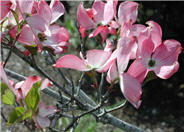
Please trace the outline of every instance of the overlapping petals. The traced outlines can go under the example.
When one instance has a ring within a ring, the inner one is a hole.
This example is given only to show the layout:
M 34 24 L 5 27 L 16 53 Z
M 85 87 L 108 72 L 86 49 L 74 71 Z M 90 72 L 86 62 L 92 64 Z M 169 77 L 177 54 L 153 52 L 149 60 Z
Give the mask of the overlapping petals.
M 62 57 L 58 60 L 54 66 L 56 68 L 69 68 L 81 71 L 89 71 L 94 69 L 99 72 L 103 72 L 107 71 L 109 66 L 110 66 L 111 62 L 107 63 L 109 64 L 106 63 L 111 56 L 112 52 L 111 42 L 110 44 L 109 42 L 104 50 L 100 50 L 94 49 L 95 50 L 90 50 L 87 52 L 86 59 L 81 55 L 81 59 L 78 57 L 74 55 L 66 55 Z
M 80 4 L 77 11 L 77 19 L 79 23 L 80 27 L 80 30 L 82 37 L 86 37 L 86 35 L 84 35 L 86 29 L 87 30 L 88 30 L 96 28 L 89 36 L 91 38 L 97 36 L 99 33 L 102 37 L 102 42 L 104 42 L 107 36 L 107 34 L 111 34 L 115 35 L 116 33 L 115 27 L 116 28 L 118 27 L 115 21 L 113 21 L 113 20 L 116 15 L 116 9 L 117 1 L 109 0 L 105 3 L 100 0 L 95 0 L 93 4 L 91 9 L 86 9 L 83 7 L 83 3 Z M 112 24 L 117 26 L 112 26 L 111 22 L 114 23 Z
M 33 42 L 37 44 L 39 51 L 42 51 L 44 47 L 46 47 L 51 48 L 54 52 L 56 54 L 64 53 L 63 52 L 66 48 L 68 46 L 69 34 L 67 30 L 65 28 L 54 25 L 50 25 L 53 23 L 61 16 L 63 15 L 65 10 L 63 4 L 59 2 L 61 1 L 56 0 L 52 0 L 50 4 L 50 6 L 43 0 L 42 0 L 38 2 L 36 1 L 19 1 L 17 2 L 19 7 L 21 11 L 21 13 L 25 20 L 28 24 L 22 28 L 21 32 L 19 40 L 19 41 L 27 45 L 31 45 L 34 43 Z M 29 34 L 25 34 L 25 30 L 27 30 Z M 26 4 L 29 7 L 25 8 Z
M 155 49 L 154 48 L 155 45 L 150 36 L 150 37 L 144 40 L 140 49 L 141 54 L 140 55 L 130 67 L 128 73 L 135 77 L 141 82 L 143 81 L 147 73 L 152 70 L 156 73 L 157 76 L 163 79 L 167 79 L 170 77 L 178 70 L 179 64 L 177 60 L 178 60 L 178 56 L 181 52 L 181 48 L 182 49 L 181 45 L 178 41 L 174 40 L 166 40 Z M 140 70 L 137 72 L 136 68 Z
M 38 128 L 42 130 L 42 129 L 50 126 L 50 121 L 48 117 L 48 115 L 52 114 L 58 111 L 57 109 L 51 106 L 47 106 L 42 102 L 40 102 L 39 107 L 39 112 L 37 114 L 33 115 L 33 119 L 36 124 Z

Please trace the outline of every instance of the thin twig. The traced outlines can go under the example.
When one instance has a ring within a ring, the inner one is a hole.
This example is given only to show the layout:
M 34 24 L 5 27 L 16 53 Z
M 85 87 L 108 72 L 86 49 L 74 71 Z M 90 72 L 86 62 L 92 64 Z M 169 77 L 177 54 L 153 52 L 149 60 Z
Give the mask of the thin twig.
M 54 118 L 51 123 L 49 129 L 50 127 L 51 132 L 52 132 L 52 128 L 53 130 L 55 126 L 56 126 L 57 122 L 59 119 L 60 117 L 61 119 L 61 114 L 56 113 L 54 116 Z
M 52 66 L 53 70 L 58 73 L 59 73 L 60 77 L 63 78 L 66 83 L 70 85 L 71 83 L 69 79 L 65 76 L 59 68 L 54 68 L 52 65 L 56 63 L 56 61 L 52 54 L 48 53 L 50 52 L 44 51 L 43 54 L 44 55 L 46 60 L 48 64 Z
M 4 121 L 7 122 L 8 121 L 4 115 L 4 114 L 1 109 L 1 115 Z
M 108 109 L 104 109 L 104 110 L 105 111 L 98 115 L 98 117 L 104 116 L 103 115 L 117 110 L 118 110 L 124 107 L 126 103 L 126 99 L 123 103 L 113 108 Z
M 3 49 L 1 44 L 1 62 L 4 62 L 4 54 Z
M 96 107 L 90 110 L 83 113 L 76 117 L 76 118 L 80 118 L 86 115 L 87 114 L 89 114 L 100 109 L 101 108 L 103 104 L 98 104 Z
M 12 52 L 12 50 L 14 47 L 20 35 L 20 32 L 13 41 L 11 45 L 11 47 L 9 51 L 8 56 L 5 61 L 3 67 L 5 67 L 8 61 L 11 56 Z
M 104 82 L 104 76 L 105 78 L 104 73 L 101 74 L 101 79 L 100 84 L 98 90 L 98 100 L 100 104 L 102 100 L 101 94 L 102 96 L 101 92 L 102 94 L 102 90 Z
M 84 77 L 85 73 L 86 72 L 82 72 L 81 76 L 78 82 L 78 86 L 77 87 L 75 96 L 78 96 L 80 90 L 82 85 L 82 81 Z

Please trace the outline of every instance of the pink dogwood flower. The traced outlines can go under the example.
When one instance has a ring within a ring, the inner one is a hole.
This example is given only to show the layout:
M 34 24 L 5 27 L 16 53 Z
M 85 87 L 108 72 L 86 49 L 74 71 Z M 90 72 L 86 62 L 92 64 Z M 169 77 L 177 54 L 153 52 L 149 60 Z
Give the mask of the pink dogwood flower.
M 3 63 L 1 63 L 0 68 L 0 77 L 4 83 L 8 86 L 13 93 L 16 93 L 16 91 L 10 82 L 5 72 L 3 67 Z
M 119 7 L 118 12 L 118 20 L 117 20 L 118 22 L 121 26 L 120 36 L 123 37 L 125 36 L 126 37 L 128 36 L 131 30 L 133 23 L 135 23 L 137 19 L 138 11 L 138 3 L 130 1 L 125 1 L 127 2 L 122 2 Z
M 4 82 L 4 83 L 8 85 L 8 86 L 13 92 L 16 96 L 17 100 L 17 102 L 20 102 L 20 99 L 25 99 L 26 96 L 32 87 L 36 82 L 41 81 L 41 78 L 38 76 L 31 76 L 26 79 L 26 80 L 19 82 L 18 83 L 14 85 L 14 82 L 8 80 L 7 76 L 2 65 L 0 66 L 0 70 L 1 72 L 0 77 Z M 32 117 L 38 128 L 41 129 L 45 128 L 50 126 L 50 120 L 48 119 L 48 115 L 52 114 L 59 111 L 57 109 L 51 106 L 48 106 L 44 105 L 44 103 L 40 101 L 40 103 L 38 108 L 38 112 L 34 113 Z M 41 90 L 42 90 L 51 85 L 50 81 L 47 79 L 46 79 L 42 82 L 41 86 Z M 23 103 L 22 101 L 21 103 Z
M 40 101 L 38 112 L 39 113 L 37 113 L 33 115 L 33 119 L 36 124 L 37 127 L 42 130 L 42 129 L 50 126 L 50 121 L 48 117 L 48 115 L 58 112 L 59 111 L 55 108 L 51 106 L 46 106 L 44 103 Z
M 109 67 L 111 62 L 107 63 L 109 64 L 106 63 L 107 61 L 110 57 L 112 53 L 112 48 L 113 48 L 109 40 L 107 40 L 107 44 L 104 50 L 101 50 L 95 49 L 87 51 L 86 59 L 85 60 L 81 53 L 80 55 L 81 57 L 81 59 L 78 57 L 74 55 L 66 55 L 60 58 L 54 65 L 55 68 L 69 68 L 80 71 L 89 71 L 94 69 L 99 72 L 104 72 L 108 70 L 108 66 Z
M 116 0 L 107 0 L 107 2 L 105 3 L 100 0 L 95 0 L 93 4 L 91 9 L 86 9 L 83 7 L 83 3 L 80 4 L 77 11 L 77 19 L 78 21 L 80 26 L 79 30 L 81 33 L 82 37 L 86 37 L 86 33 L 85 30 L 88 30 L 96 28 L 91 34 L 90 32 L 89 38 L 97 36 L 100 32 L 100 34 L 102 37 L 102 42 L 104 42 L 106 38 L 109 33 L 114 35 L 116 34 L 116 30 L 114 29 L 118 28 L 118 25 L 113 19 L 116 14 L 116 6 L 118 1 Z
M 139 45 L 139 53 L 137 58 L 131 65 L 128 71 L 128 73 L 136 78 L 142 83 L 144 79 L 149 71 L 154 71 L 157 76 L 163 79 L 167 79 L 173 75 L 178 70 L 179 66 L 178 60 L 178 56 L 180 53 L 182 48 L 180 43 L 177 41 L 172 39 L 168 40 L 166 40 L 160 44 L 155 45 L 155 42 L 156 40 L 153 41 L 153 36 L 149 35 L 150 36 L 146 38 L 144 35 L 141 35 L 140 37 L 141 42 Z M 160 42 L 160 39 L 159 41 L 156 42 Z M 141 36 L 143 37 L 142 39 Z
M 15 5 L 16 4 L 14 0 L 1 0 L 0 2 L 0 6 L 1 8 L 0 9 L 1 13 L 0 18 L 0 22 L 8 15 L 12 7 L 12 5 Z
M 1 11 L 0 20 L 1 26 L 0 37 L 0 41 L 1 43 L 1 39 L 5 36 L 4 35 L 8 33 L 9 30 L 13 28 L 16 24 L 15 18 L 14 17 L 11 11 L 11 10 L 15 10 L 16 8 L 16 2 L 13 0 L 7 0 L 3 1 L 4 0 L 0 1 L 0 8 L 1 6 L 0 11 Z
M 25 98 L 31 89 L 33 85 L 39 81 L 43 80 L 40 78 L 42 77 L 36 76 L 29 76 L 26 80 L 19 82 L 16 84 L 15 83 L 15 88 L 18 92 L 16 96 L 17 96 L 17 101 L 19 102 L 20 99 L 25 99 Z M 41 90 L 45 89 L 47 87 L 51 86 L 51 84 L 49 80 L 48 79 L 44 79 L 42 82 L 41 86 Z
M 115 50 L 113 54 L 115 54 L 114 56 L 114 60 L 112 64 L 109 69 L 108 73 L 107 74 L 107 78 L 106 78 L 109 83 L 113 83 L 113 84 L 118 82 L 119 79 L 120 83 L 120 87 L 122 92 L 124 96 L 135 108 L 139 108 L 139 107 L 141 103 L 140 96 L 141 98 L 142 92 L 141 85 L 137 79 L 132 76 L 128 73 L 125 73 L 125 71 L 128 65 L 128 63 L 131 57 L 131 53 L 130 51 L 134 48 L 135 38 L 123 37 L 118 41 L 118 45 L 116 50 Z
M 43 47 L 47 47 L 51 48 L 54 52 L 55 54 L 62 53 L 66 48 L 69 44 L 68 42 L 69 38 L 69 33 L 64 27 L 60 27 L 55 25 L 50 25 L 53 23 L 61 16 L 64 14 L 64 9 L 65 11 L 63 4 L 61 3 L 57 0 L 52 0 L 50 4 L 50 6 L 43 0 L 42 0 L 38 2 L 34 1 L 18 1 L 18 5 L 21 11 L 22 15 L 27 22 L 28 24 L 26 25 L 22 28 L 20 36 L 19 41 L 27 45 L 31 45 L 35 43 L 38 45 L 38 49 L 42 52 Z M 13 32 L 12 30 L 11 32 L 11 36 L 15 37 L 16 27 Z M 24 6 L 28 6 L 27 8 Z
M 18 103 L 20 100 L 21 99 L 25 99 L 25 98 L 29 92 L 33 85 L 34 84 L 37 82 L 42 80 L 41 77 L 37 76 L 29 76 L 26 80 L 18 82 L 19 83 L 14 84 L 14 82 L 9 80 L 5 72 L 2 64 L 1 63 L 0 70 L 1 72 L 0 77 L 3 81 L 10 89 L 16 96 L 17 98 Z M 44 79 L 42 82 L 41 86 L 41 90 L 45 89 L 47 87 L 51 86 L 51 82 L 47 79 Z

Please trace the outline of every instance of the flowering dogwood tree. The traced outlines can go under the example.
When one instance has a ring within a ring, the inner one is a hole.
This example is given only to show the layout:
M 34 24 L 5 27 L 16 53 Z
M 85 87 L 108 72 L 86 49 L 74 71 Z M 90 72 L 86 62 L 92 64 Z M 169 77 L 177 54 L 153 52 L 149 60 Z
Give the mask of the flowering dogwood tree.
M 85 8 L 82 2 L 78 5 L 76 17 L 78 23 L 77 27 L 81 37 L 81 51 L 78 55 L 70 54 L 63 54 L 71 44 L 69 41 L 70 37 L 68 29 L 57 25 L 56 21 L 64 14 L 65 10 L 64 5 L 58 0 L 52 0 L 49 5 L 45 0 L 36 1 L 32 0 L 8 0 L 4 1 L 0 1 L 1 11 L 1 15 L 0 19 L 1 25 L 1 48 L 10 49 L 6 59 L 2 59 L 1 66 L 1 72 L 0 76 L 2 80 L 1 85 L 1 98 L 3 103 L 9 105 L 15 105 L 13 112 L 9 116 L 8 125 L 12 125 L 19 122 L 23 122 L 31 130 L 38 129 L 42 130 L 48 128 L 53 131 L 73 131 L 77 125 L 80 118 L 87 114 L 93 114 L 99 121 L 113 125 L 123 130 L 134 132 L 140 132 L 144 131 L 111 115 L 110 112 L 117 110 L 123 107 L 126 101 L 117 107 L 111 109 L 107 109 L 105 104 L 111 88 L 117 83 L 119 83 L 120 89 L 126 100 L 130 103 L 137 109 L 141 106 L 141 100 L 142 90 L 141 86 L 149 72 L 153 71 L 159 78 L 167 79 L 173 75 L 179 69 L 178 57 L 182 49 L 181 45 L 177 40 L 171 39 L 162 41 L 162 30 L 159 24 L 152 20 L 145 23 L 149 26 L 142 24 L 135 24 L 138 16 L 138 3 L 129 1 L 123 2 L 119 2 L 116 0 L 107 0 L 104 2 L 100 0 L 95 0 L 90 8 Z M 11 52 L 19 57 L 42 75 L 43 78 L 37 75 L 26 77 L 5 68 L 11 56 Z M 38 53 L 42 53 L 56 74 L 59 74 L 65 83 L 61 84 L 53 78 L 37 64 L 35 57 Z M 96 91 L 98 100 L 96 102 L 81 89 L 86 86 L 83 83 L 84 76 L 89 76 L 92 81 L 92 85 Z M 79 78 L 78 84 L 74 84 L 72 78 L 68 78 L 60 69 L 70 69 L 82 72 L 81 78 Z M 58 100 L 63 99 L 59 102 L 62 107 L 48 106 L 41 100 L 42 92 Z M 88 40 L 99 36 L 102 40 L 97 42 L 101 48 L 95 49 L 84 50 L 84 40 Z M 55 130 L 58 119 L 66 116 L 73 121 L 66 127 L 61 130 Z M 103 95 L 102 90 L 105 81 L 109 84 L 109 88 L 107 88 L 107 92 Z M 52 85 L 58 87 L 64 95 L 57 92 L 48 87 Z M 8 78 L 8 75 L 20 81 L 16 83 Z M 97 73 L 101 74 L 101 81 L 97 80 Z M 55 60 L 55 56 L 60 56 L 59 60 Z M 17 46 L 17 42 L 21 44 L 21 48 Z M 63 110 L 67 108 L 73 108 L 68 111 Z M 31 129 L 27 121 L 32 123 Z M 67 115 L 70 110 L 73 115 Z M 74 114 L 75 110 L 81 111 Z M 57 119 L 55 115 L 60 115 Z

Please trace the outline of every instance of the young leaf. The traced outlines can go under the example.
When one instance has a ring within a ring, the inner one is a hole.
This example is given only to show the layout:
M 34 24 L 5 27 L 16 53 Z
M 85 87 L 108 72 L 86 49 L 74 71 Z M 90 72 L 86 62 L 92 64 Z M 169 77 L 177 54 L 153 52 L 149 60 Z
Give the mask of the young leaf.
M 26 111 L 24 107 L 16 107 L 14 111 L 11 113 L 7 124 L 10 125 L 16 122 L 21 116 L 22 115 L 24 115 L 22 114 L 26 112 L 24 111 Z
M 16 11 L 15 11 L 11 9 L 10 9 L 14 17 L 18 27 L 19 23 L 19 18 L 18 13 L 19 15 L 18 7 Z
M 24 120 L 28 118 L 32 117 L 33 112 L 31 111 L 33 110 L 29 110 L 25 112 L 21 118 L 21 120 Z
M 1 83 L 1 90 L 0 88 L 1 92 L 1 96 L 4 94 L 6 89 L 10 89 L 7 87 L 9 86 L 4 83 Z
M 4 94 L 2 96 L 2 102 L 5 104 L 11 105 L 15 104 L 15 97 L 13 92 L 9 89 L 5 89 Z
M 33 55 L 37 55 L 37 45 L 35 44 L 31 45 L 28 45 L 30 46 L 26 45 L 24 46 L 28 51 L 29 49 L 29 52 Z
M 25 101 L 29 109 L 31 109 L 34 113 L 36 111 L 40 101 L 40 91 L 41 81 L 40 81 L 36 83 L 32 86 L 32 87 L 28 94 L 27 95 L 25 99 Z

